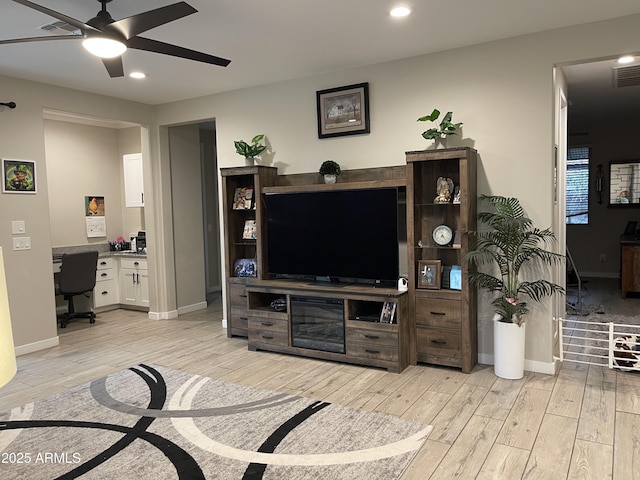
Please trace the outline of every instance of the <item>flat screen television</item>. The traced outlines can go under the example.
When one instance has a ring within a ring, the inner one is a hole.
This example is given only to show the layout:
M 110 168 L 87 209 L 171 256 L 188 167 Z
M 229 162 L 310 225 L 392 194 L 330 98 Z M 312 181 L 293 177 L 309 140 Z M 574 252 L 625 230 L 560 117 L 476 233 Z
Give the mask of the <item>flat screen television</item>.
M 276 193 L 266 195 L 267 257 L 268 273 L 277 277 L 291 278 L 310 277 L 315 280 L 330 280 L 336 282 L 397 283 L 399 268 L 398 211 L 398 188 L 379 188 L 381 189 L 337 190 L 314 192 Z

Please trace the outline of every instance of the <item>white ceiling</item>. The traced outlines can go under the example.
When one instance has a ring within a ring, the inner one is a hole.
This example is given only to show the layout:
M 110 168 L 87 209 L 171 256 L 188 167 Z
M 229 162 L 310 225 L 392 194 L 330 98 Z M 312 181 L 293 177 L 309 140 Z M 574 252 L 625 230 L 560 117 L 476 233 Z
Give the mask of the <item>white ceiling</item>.
M 606 3 L 601 0 L 458 0 L 453 2 L 373 0 L 268 0 L 187 0 L 199 12 L 147 32 L 143 36 L 231 59 L 232 63 L 226 68 L 131 49 L 123 55 L 125 73 L 139 68 L 149 76 L 143 81 L 127 78 L 110 78 L 101 62 L 84 51 L 79 40 L 0 45 L 0 74 L 37 81 L 154 105 L 237 89 L 403 58 L 572 25 L 640 13 L 640 2 L 636 0 L 618 0 Z M 0 39 L 37 36 L 43 34 L 38 27 L 56 20 L 10 0 L 0 0 Z M 97 0 L 33 0 L 39 4 L 84 22 L 96 15 L 101 6 Z M 173 3 L 177 0 L 114 0 L 106 7 L 115 20 Z M 414 10 L 410 17 L 402 19 L 391 18 L 387 11 L 398 2 L 408 5 Z M 579 82 L 577 70 L 572 80 Z

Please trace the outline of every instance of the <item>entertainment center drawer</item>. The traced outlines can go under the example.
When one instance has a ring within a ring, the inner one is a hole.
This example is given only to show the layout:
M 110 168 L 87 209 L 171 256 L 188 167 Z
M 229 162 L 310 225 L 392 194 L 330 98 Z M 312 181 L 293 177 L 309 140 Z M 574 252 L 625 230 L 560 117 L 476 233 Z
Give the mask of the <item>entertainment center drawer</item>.
M 248 322 L 249 315 L 248 314 L 247 309 L 243 308 L 232 307 L 230 310 L 230 317 L 229 321 L 230 323 L 229 327 L 232 335 L 247 336 Z
M 449 357 L 461 357 L 461 336 L 460 332 L 438 329 L 427 327 L 417 327 L 416 331 L 417 335 L 417 348 L 418 354 L 423 353 L 440 356 Z
M 254 343 L 275 345 L 287 347 L 289 344 L 289 338 L 288 331 L 283 332 L 259 329 L 255 330 L 253 328 L 249 330 L 248 340 L 249 344 Z
M 453 300 L 436 299 L 425 297 L 416 297 L 415 301 L 416 311 L 416 324 L 420 326 L 425 326 L 439 328 L 456 329 L 461 329 L 461 302 Z
M 247 295 L 246 288 L 244 284 L 237 284 L 229 283 L 229 297 L 230 307 L 236 307 L 247 308 Z
M 396 347 L 398 343 L 398 336 L 397 331 L 391 331 L 382 329 L 360 328 L 356 328 L 348 327 L 346 331 L 347 333 L 347 343 L 349 344 L 353 342 L 375 346 L 389 346 Z
M 346 350 L 347 355 L 354 357 L 373 359 L 387 361 L 397 362 L 399 358 L 397 347 L 392 347 L 383 345 L 367 343 L 358 343 L 348 342 Z
M 248 323 L 248 327 L 250 330 L 263 331 L 276 332 L 288 334 L 289 329 L 288 324 L 289 324 L 288 319 L 279 319 L 250 316 Z

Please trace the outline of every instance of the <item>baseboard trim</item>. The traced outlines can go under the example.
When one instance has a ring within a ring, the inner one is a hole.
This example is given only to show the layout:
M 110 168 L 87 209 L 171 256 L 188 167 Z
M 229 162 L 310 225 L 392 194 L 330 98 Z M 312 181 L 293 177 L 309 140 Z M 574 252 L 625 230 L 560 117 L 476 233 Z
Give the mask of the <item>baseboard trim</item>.
M 178 317 L 178 311 L 176 310 L 171 310 L 173 311 L 161 312 L 151 312 L 151 310 L 148 314 L 148 318 L 152 320 L 164 320 L 176 318 Z
M 180 315 L 181 315 L 205 309 L 207 308 L 207 302 L 205 301 L 206 302 L 201 302 L 194 304 L 182 307 L 179 307 L 177 311 L 179 316 Z
M 525 371 L 554 375 L 556 374 L 556 368 L 557 362 L 554 361 L 550 362 L 544 362 L 536 361 L 525 359 L 524 367 Z M 494 356 L 491 354 L 486 354 L 478 353 L 478 362 L 482 364 L 490 365 L 494 365 Z
M 59 338 L 60 337 L 57 336 L 44 340 L 20 346 L 15 348 L 15 355 L 19 356 L 31 353 L 49 348 L 54 347 L 59 345 Z

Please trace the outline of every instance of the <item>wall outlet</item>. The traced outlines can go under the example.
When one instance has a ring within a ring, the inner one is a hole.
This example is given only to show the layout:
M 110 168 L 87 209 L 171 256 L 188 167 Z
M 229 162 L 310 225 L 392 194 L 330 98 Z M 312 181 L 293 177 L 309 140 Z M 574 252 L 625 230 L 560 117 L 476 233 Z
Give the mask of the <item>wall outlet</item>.
M 606 261 L 606 254 L 602 253 L 600 255 L 600 263 L 605 263 Z

